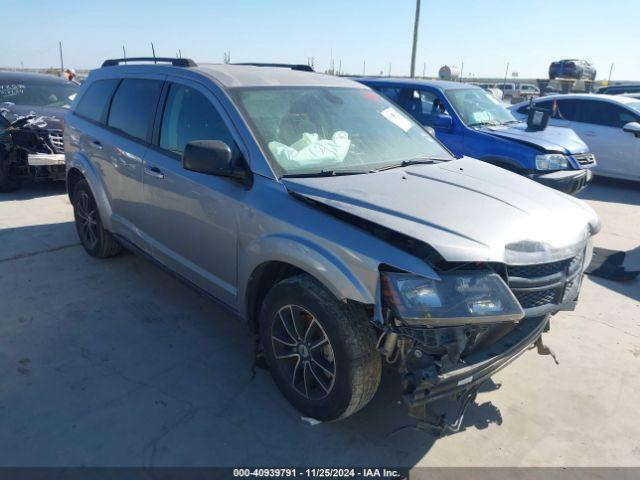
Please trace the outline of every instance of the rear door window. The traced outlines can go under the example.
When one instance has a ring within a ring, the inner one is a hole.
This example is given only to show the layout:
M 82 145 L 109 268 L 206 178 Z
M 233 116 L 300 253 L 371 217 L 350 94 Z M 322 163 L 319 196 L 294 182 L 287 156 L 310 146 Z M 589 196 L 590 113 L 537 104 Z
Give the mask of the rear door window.
M 135 79 L 123 79 L 114 96 L 109 113 L 108 126 L 119 130 L 139 140 L 147 141 L 151 130 L 153 118 L 155 114 L 157 104 L 163 84 L 161 80 Z
M 119 79 L 108 79 L 106 80 L 98 80 L 92 83 L 88 86 L 87 90 L 80 99 L 78 104 L 75 108 L 74 112 L 79 115 L 86 118 L 97 122 L 104 123 L 106 112 L 112 96 L 119 82 Z
M 619 106 L 611 103 L 599 101 L 586 101 L 583 113 L 583 122 L 596 125 L 618 128 L 622 128 L 628 122 L 639 121 L 630 112 Z
M 172 84 L 167 97 L 162 118 L 159 143 L 160 148 L 170 151 L 178 155 L 182 154 L 187 143 L 197 140 L 216 140 L 224 142 L 235 152 L 236 148 L 235 143 L 231 134 L 219 113 L 211 103 L 202 93 L 191 87 L 178 84 Z

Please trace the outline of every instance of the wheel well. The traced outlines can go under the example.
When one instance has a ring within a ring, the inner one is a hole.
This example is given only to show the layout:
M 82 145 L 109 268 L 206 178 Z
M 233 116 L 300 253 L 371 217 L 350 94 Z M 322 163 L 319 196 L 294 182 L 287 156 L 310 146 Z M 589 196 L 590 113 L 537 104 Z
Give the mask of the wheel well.
M 246 297 L 246 307 L 247 319 L 251 328 L 254 332 L 258 332 L 258 321 L 261 305 L 270 288 L 278 282 L 282 280 L 305 272 L 301 269 L 285 262 L 275 261 L 271 261 L 259 265 L 253 272 L 249 278 Z
M 84 179 L 83 174 L 76 168 L 72 168 L 67 175 L 67 193 L 72 204 L 73 202 L 73 193 L 76 185 L 80 180 Z

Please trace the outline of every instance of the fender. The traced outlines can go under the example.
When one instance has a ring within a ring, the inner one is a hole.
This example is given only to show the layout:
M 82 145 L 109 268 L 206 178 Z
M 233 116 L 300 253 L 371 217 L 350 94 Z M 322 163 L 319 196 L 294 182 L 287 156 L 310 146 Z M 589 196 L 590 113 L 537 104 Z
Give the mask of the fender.
M 238 274 L 240 290 L 239 294 L 241 313 L 246 317 L 246 299 L 249 280 L 258 268 L 268 262 L 275 261 L 286 263 L 298 268 L 313 276 L 327 288 L 341 301 L 350 300 L 369 305 L 376 305 L 380 265 L 385 264 L 430 278 L 439 279 L 437 273 L 423 261 L 408 253 L 388 245 L 384 260 L 365 253 L 346 253 L 344 258 L 319 244 L 304 237 L 286 233 L 279 233 L 258 238 L 244 249 L 244 256 L 239 259 Z M 351 264 L 347 259 L 352 258 Z
M 261 237 L 246 247 L 244 258 L 240 259 L 239 268 L 239 277 L 241 289 L 239 298 L 244 299 L 246 295 L 246 287 L 253 272 L 264 263 L 275 261 L 287 263 L 308 273 L 314 277 L 330 290 L 335 297 L 341 300 L 349 299 L 366 304 L 375 304 L 374 295 L 370 288 L 371 279 L 374 283 L 377 279 L 377 270 L 372 270 L 371 276 L 376 278 L 369 278 L 369 287 L 353 274 L 351 270 L 335 254 L 305 238 L 290 234 L 282 233 Z
M 497 156 L 493 155 L 480 158 L 480 160 L 493 165 L 518 173 L 522 172 L 526 170 L 520 163 L 508 157 L 504 156 Z
M 68 183 L 70 172 L 74 169 L 79 170 L 89 185 L 93 194 L 100 214 L 100 218 L 104 226 L 108 230 L 112 230 L 111 217 L 112 219 L 112 209 L 103 183 L 89 159 L 83 154 L 76 151 L 66 157 L 67 170 L 66 174 Z

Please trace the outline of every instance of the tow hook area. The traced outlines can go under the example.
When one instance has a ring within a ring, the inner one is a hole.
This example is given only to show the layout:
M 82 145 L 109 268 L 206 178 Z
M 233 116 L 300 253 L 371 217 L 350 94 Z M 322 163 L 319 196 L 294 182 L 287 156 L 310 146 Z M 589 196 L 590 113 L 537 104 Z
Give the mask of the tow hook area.
M 468 389 L 454 394 L 454 400 L 458 402 L 458 408 L 454 417 L 448 422 L 445 414 L 438 414 L 426 404 L 409 407 L 409 415 L 417 420 L 415 427 L 416 429 L 429 431 L 440 437 L 447 433 L 455 433 L 459 431 L 462 425 L 465 414 L 469 406 L 475 401 L 479 389 L 482 384 L 478 384 Z

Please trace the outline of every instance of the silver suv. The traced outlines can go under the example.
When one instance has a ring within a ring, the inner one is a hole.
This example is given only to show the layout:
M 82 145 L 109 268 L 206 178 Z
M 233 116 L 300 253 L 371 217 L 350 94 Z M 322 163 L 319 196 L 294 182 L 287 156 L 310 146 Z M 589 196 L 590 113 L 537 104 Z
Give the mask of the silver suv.
M 260 349 L 281 392 L 305 415 L 324 421 L 347 417 L 369 403 L 379 385 L 383 358 L 399 366 L 403 397 L 413 414 L 430 419 L 427 403 L 449 395 L 468 405 L 480 384 L 540 339 L 553 313 L 574 307 L 590 252 L 591 238 L 600 228 L 598 217 L 585 203 L 500 168 L 468 158 L 457 159 L 408 115 L 368 88 L 350 80 L 287 68 L 244 65 L 199 65 L 187 59 L 155 59 L 158 64 L 142 64 L 111 59 L 90 74 L 75 102 L 64 132 L 68 190 L 81 243 L 90 255 L 102 258 L 117 254 L 122 247 L 138 251 L 233 310 L 260 336 Z M 445 423 L 440 419 L 429 424 L 442 428 Z

